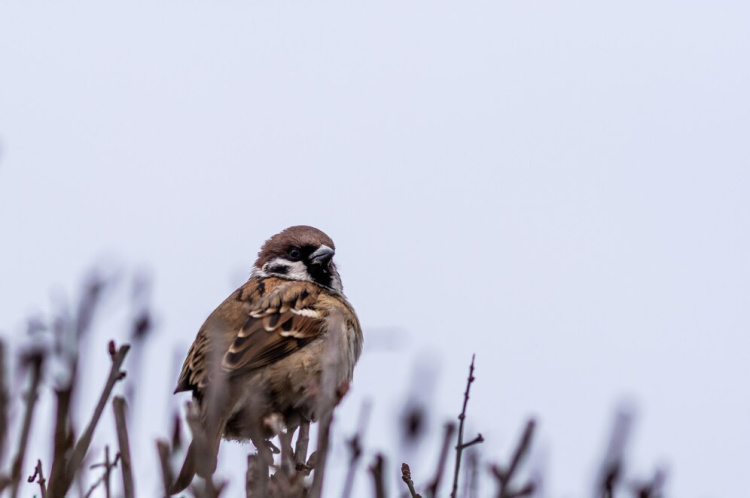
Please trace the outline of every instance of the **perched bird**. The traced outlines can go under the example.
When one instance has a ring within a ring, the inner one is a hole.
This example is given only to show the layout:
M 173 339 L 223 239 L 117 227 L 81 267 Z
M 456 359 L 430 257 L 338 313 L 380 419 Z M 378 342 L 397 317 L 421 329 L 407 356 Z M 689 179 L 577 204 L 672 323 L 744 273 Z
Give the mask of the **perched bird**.
M 319 415 L 327 381 L 335 404 L 346 393 L 362 348 L 363 335 L 356 313 L 344 295 L 340 276 L 332 259 L 335 252 L 334 243 L 324 232 L 309 226 L 292 226 L 275 235 L 263 244 L 248 280 L 213 311 L 201 327 L 184 363 L 175 392 L 192 391 L 205 439 L 205 448 L 196 449 L 196 437 L 189 447 L 183 467 L 171 490 L 174 494 L 188 486 L 196 472 L 204 477 L 210 476 L 216 468 L 216 457 L 221 438 L 237 440 L 252 440 L 257 448 L 275 432 L 265 421 L 272 415 L 281 414 L 287 428 L 293 428 L 305 421 L 315 421 Z

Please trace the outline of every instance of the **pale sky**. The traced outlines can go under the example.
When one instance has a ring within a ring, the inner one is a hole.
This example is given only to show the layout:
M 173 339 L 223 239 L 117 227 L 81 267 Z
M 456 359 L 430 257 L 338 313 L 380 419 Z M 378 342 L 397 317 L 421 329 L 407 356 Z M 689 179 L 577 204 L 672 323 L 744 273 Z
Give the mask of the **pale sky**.
M 544 466 L 547 497 L 587 496 L 617 405 L 631 402 L 637 413 L 627 478 L 648 477 L 657 463 L 669 467 L 668 495 L 683 498 L 746 496 L 750 490 L 750 311 L 750 8 L 745 1 L 610 1 L 394 2 L 160 2 L 2 2 L 0 14 L 0 333 L 20 345 L 24 320 L 31 312 L 49 312 L 53 294 L 74 293 L 88 268 L 103 261 L 126 272 L 147 268 L 154 278 L 153 304 L 158 320 L 135 420 L 141 473 L 140 495 L 150 496 L 156 483 L 154 437 L 166 434 L 176 367 L 205 317 L 247 275 L 262 241 L 291 224 L 312 224 L 333 237 L 345 289 L 365 328 L 365 346 L 351 394 L 338 412 L 337 452 L 354 426 L 364 398 L 375 406 L 367 438 L 367 463 L 376 449 L 387 450 L 395 487 L 399 460 L 395 419 L 419 364 L 433 376 L 434 440 L 438 440 L 443 419 L 458 414 L 471 353 L 477 353 L 477 376 L 469 409 L 470 431 L 484 433 L 484 458 L 505 460 L 528 414 L 539 418 L 533 465 Z M 104 346 L 110 336 L 123 337 L 126 311 L 113 305 L 89 348 L 91 394 L 81 398 L 82 414 L 88 414 L 108 364 Z M 226 445 L 219 469 L 239 483 L 247 447 Z M 424 482 L 431 476 L 436 451 L 428 447 L 413 472 Z M 106 413 L 96 444 L 111 442 L 111 414 Z M 363 473 L 358 484 L 369 493 L 369 481 Z

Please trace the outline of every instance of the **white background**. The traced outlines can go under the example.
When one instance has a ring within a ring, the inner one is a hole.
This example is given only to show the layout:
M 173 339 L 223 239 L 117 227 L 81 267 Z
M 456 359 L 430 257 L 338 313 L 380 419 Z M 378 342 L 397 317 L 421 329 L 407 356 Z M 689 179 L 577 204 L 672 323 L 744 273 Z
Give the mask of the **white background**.
M 393 482 L 397 485 L 399 406 L 414 388 L 434 403 L 431 429 L 436 444 L 443 419 L 458 413 L 471 353 L 477 352 L 477 376 L 469 411 L 470 433 L 483 432 L 485 458 L 505 460 L 526 416 L 537 415 L 540 428 L 531 465 L 544 470 L 548 497 L 587 496 L 617 405 L 630 402 L 637 414 L 627 479 L 647 477 L 657 463 L 669 467 L 669 495 L 684 498 L 746 496 L 750 488 L 749 298 L 750 12 L 745 1 L 651 1 L 620 2 L 554 1 L 309 3 L 287 2 L 78 2 L 72 3 L 4 2 L 0 9 L 0 328 L 15 346 L 23 341 L 24 319 L 32 312 L 48 313 L 55 294 L 73 299 L 88 268 L 103 262 L 124 272 L 151 271 L 158 328 L 147 352 L 135 422 L 139 494 L 149 497 L 158 487 L 153 438 L 167 433 L 176 369 L 203 319 L 248 273 L 261 242 L 291 224 L 315 224 L 334 238 L 345 288 L 365 327 L 366 345 L 351 394 L 338 413 L 337 459 L 346 459 L 342 439 L 354 427 L 363 398 L 376 405 L 367 436 L 367 464 L 376 449 L 387 449 Z M 125 312 L 113 304 L 87 351 L 89 388 L 80 396 L 81 415 L 89 413 L 108 366 L 104 347 L 109 336 L 125 338 Z M 222 450 L 222 471 L 239 483 L 247 448 L 234 444 Z M 420 483 L 429 479 L 436 449 L 427 446 L 413 472 Z M 111 415 L 107 411 L 96 445 L 111 442 Z M 45 397 L 38 417 L 47 418 L 53 405 Z M 418 370 L 428 386 L 411 387 Z M 369 481 L 363 473 L 358 484 L 369 493 Z M 31 473 L 35 453 L 24 466 Z

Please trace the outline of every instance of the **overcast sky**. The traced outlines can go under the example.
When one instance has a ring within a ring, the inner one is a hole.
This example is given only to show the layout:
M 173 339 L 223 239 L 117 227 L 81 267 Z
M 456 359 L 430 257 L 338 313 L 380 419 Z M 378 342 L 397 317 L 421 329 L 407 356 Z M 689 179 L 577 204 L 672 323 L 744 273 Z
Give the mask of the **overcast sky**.
M 247 274 L 262 241 L 289 225 L 312 224 L 333 237 L 346 291 L 365 327 L 366 344 L 351 393 L 337 415 L 341 438 L 354 426 L 363 398 L 375 401 L 367 448 L 396 454 L 394 419 L 418 369 L 434 380 L 435 438 L 443 418 L 458 413 L 471 353 L 477 352 L 477 377 L 470 406 L 471 432 L 482 431 L 486 458 L 505 458 L 527 415 L 537 415 L 540 429 L 533 463 L 546 469 L 548 497 L 586 496 L 618 403 L 631 402 L 637 413 L 628 477 L 647 477 L 657 463 L 669 466 L 669 495 L 684 498 L 745 496 L 750 490 L 750 306 L 750 6 L 742 1 L 559 1 L 467 2 L 255 2 L 78 2 L 74 3 L 2 2 L 0 19 L 0 330 L 18 344 L 26 315 L 49 310 L 54 292 L 73 295 L 88 268 L 103 261 L 126 272 L 147 269 L 153 276 L 158 329 L 146 355 L 149 362 L 136 423 L 144 473 L 156 471 L 152 438 L 166 433 L 176 367 L 205 317 Z M 91 345 L 95 391 L 107 364 L 103 346 L 111 335 L 123 337 L 124 326 L 113 317 Z M 240 468 L 247 448 L 225 445 L 221 469 Z M 426 480 L 435 456 L 426 453 L 417 474 Z M 138 482 L 143 495 L 152 493 L 154 482 Z M 94 394 L 82 398 L 84 408 L 94 403 Z

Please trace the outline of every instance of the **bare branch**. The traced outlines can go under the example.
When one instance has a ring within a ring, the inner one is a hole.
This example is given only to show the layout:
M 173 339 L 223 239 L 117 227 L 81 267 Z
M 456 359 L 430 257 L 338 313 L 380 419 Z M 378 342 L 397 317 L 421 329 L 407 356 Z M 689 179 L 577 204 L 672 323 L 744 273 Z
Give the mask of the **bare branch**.
M 457 426 L 453 423 L 449 423 L 445 425 L 444 438 L 438 463 L 435 474 L 433 479 L 428 487 L 429 496 L 436 497 L 439 489 L 442 477 L 444 473 L 452 438 Z
M 458 486 L 462 456 L 464 449 L 472 445 L 483 442 L 483 438 L 480 434 L 468 444 L 464 444 L 463 440 L 465 419 L 471 385 L 475 381 L 474 372 L 474 367 L 475 355 L 472 355 L 472 359 L 468 375 L 462 410 L 458 417 L 459 421 L 458 438 L 456 449 L 456 455 L 452 490 L 450 494 L 451 498 L 456 498 Z
M 44 359 L 42 352 L 37 352 L 30 355 L 26 358 L 26 362 L 31 366 L 31 375 L 30 386 L 26 396 L 26 406 L 17 453 L 12 465 L 11 476 L 11 492 L 10 496 L 14 498 L 17 496 L 22 467 L 27 447 L 34 412 L 38 396 L 39 385 L 41 381 L 42 366 Z
M 218 485 L 213 482 L 213 478 L 211 476 L 191 486 L 191 490 L 196 498 L 218 498 L 221 494 L 226 485 L 226 481 L 220 481 Z
M 622 474 L 623 463 L 625 447 L 629 438 L 632 427 L 633 419 L 633 413 L 628 407 L 622 407 L 617 413 L 608 445 L 599 474 L 594 492 L 595 498 L 608 498 L 612 496 Z
M 115 396 L 112 402 L 117 431 L 119 449 L 119 453 L 121 460 L 121 471 L 123 482 L 123 487 L 125 498 L 134 498 L 134 485 L 128 433 L 126 421 L 125 408 L 126 403 L 124 398 L 120 396 Z
M 350 452 L 350 458 L 349 465 L 342 495 L 343 498 L 348 498 L 352 491 L 357 467 L 363 452 L 362 443 L 368 422 L 371 410 L 371 402 L 365 401 L 361 409 L 357 430 L 353 437 L 349 439 L 348 444 Z
M 173 482 L 173 473 L 169 461 L 171 452 L 168 444 L 166 441 L 159 439 L 156 442 L 160 465 L 164 495 L 165 496 L 170 496 L 170 488 Z
M 3 463 L 3 457 L 5 454 L 6 442 L 8 431 L 8 392 L 6 376 L 6 346 L 4 341 L 0 339 L 0 463 Z
M 256 454 L 250 454 L 247 459 L 246 484 L 246 498 L 261 498 L 265 497 L 267 493 L 268 471 L 268 467 L 262 464 L 260 456 Z M 265 472 L 265 480 L 263 477 L 263 472 Z
M 294 451 L 292 447 L 292 441 L 295 429 L 290 430 L 286 429 L 279 432 L 278 436 L 280 443 L 280 451 L 281 455 L 280 464 L 280 470 L 286 477 L 290 476 L 295 467 L 294 462 Z
M 462 444 L 459 448 L 462 450 L 464 450 L 474 445 L 484 442 L 484 439 L 480 432 L 473 440 Z
M 656 469 L 652 478 L 648 482 L 637 484 L 633 487 L 634 493 L 636 498 L 659 498 L 662 496 L 664 484 L 666 480 L 666 471 L 661 467 Z
M 411 476 L 411 472 L 410 468 L 407 463 L 402 463 L 401 472 L 402 470 L 402 479 L 407 486 L 410 494 L 411 498 L 422 498 L 420 494 L 417 493 Z
M 41 498 L 46 498 L 47 494 L 46 482 L 43 471 L 41 460 L 38 459 L 34 474 L 27 479 L 27 482 L 31 483 L 35 481 L 39 484 L 40 488 Z
M 309 442 L 310 421 L 304 421 L 299 426 L 295 450 L 295 464 L 298 470 L 305 466 L 307 461 L 307 454 Z
M 467 460 L 467 467 L 465 467 L 465 479 L 462 496 L 468 498 L 472 498 L 476 497 L 478 484 L 479 474 L 478 470 L 480 457 L 479 452 L 475 450 L 468 451 Z
M 109 450 L 109 446 L 105 445 L 105 458 L 104 462 L 92 465 L 91 469 L 103 467 L 104 471 L 101 477 L 93 484 L 85 495 L 85 498 L 90 497 L 98 486 L 104 484 L 105 494 L 106 498 L 111 498 L 111 492 L 110 480 L 112 468 L 115 468 L 120 461 L 120 454 L 118 453 L 113 461 L 110 461 Z
M 52 476 L 50 484 L 50 493 L 56 496 L 62 496 L 66 494 L 76 473 L 82 464 L 92 440 L 94 432 L 109 398 L 116 383 L 125 377 L 125 372 L 120 369 L 131 346 L 126 344 L 117 349 L 113 340 L 109 342 L 109 351 L 112 363 L 109 375 L 104 388 L 90 420 L 83 433 L 77 442 L 67 462 L 63 476 Z
M 385 477 L 384 475 L 385 459 L 381 453 L 377 453 L 375 462 L 369 467 L 369 471 L 373 479 L 374 493 L 375 498 L 386 498 L 387 494 L 386 492 Z
M 341 386 L 336 385 L 336 373 L 339 369 L 337 352 L 343 348 L 339 334 L 328 334 L 323 361 L 324 366 L 321 379 L 320 393 L 318 397 L 318 415 L 319 419 L 318 432 L 318 438 L 316 450 L 317 458 L 313 480 L 309 496 L 311 498 L 318 498 L 322 497 L 323 484 L 330 440 L 330 434 L 333 417 L 333 411 L 337 402 L 336 393 Z M 340 313 L 332 313 L 328 319 L 328 330 L 341 330 L 343 326 L 343 319 Z
M 507 498 L 522 498 L 527 497 L 533 494 L 536 488 L 535 484 L 533 482 L 529 482 L 519 490 L 507 493 Z
M 517 491 L 511 491 L 510 487 L 510 483 L 517 470 L 520 463 L 528 452 L 535 427 L 535 420 L 530 418 L 527 422 L 522 435 L 511 457 L 511 461 L 507 468 L 503 468 L 498 464 L 492 466 L 491 469 L 496 478 L 499 487 L 497 496 L 500 498 L 509 498 L 526 496 L 532 493 L 535 487 L 533 483 L 529 483 Z

